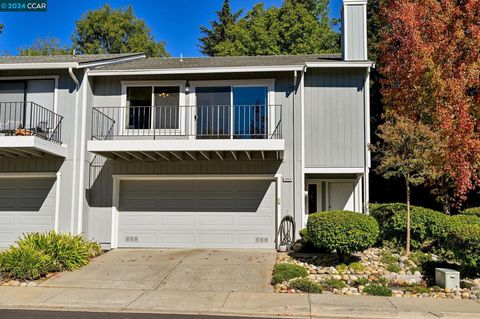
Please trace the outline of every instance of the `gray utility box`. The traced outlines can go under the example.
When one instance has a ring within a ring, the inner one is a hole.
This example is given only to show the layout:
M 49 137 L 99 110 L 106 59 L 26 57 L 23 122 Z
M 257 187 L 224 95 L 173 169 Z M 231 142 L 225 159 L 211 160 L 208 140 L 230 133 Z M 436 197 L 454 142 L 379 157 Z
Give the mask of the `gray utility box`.
M 435 268 L 435 281 L 437 285 L 443 288 L 455 289 L 460 288 L 460 274 L 458 271 L 450 269 L 444 268 Z

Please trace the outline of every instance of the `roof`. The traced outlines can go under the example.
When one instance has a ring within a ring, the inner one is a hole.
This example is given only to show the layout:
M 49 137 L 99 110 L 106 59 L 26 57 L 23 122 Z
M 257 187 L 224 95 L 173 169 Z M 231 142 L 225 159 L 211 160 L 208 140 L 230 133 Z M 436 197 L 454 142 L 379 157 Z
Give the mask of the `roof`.
M 94 65 L 102 65 L 112 63 L 116 63 L 124 61 L 129 61 L 133 59 L 141 59 L 145 58 L 145 53 L 127 53 L 125 54 L 97 54 L 67 55 L 35 56 L 0 56 L 0 69 L 37 68 L 65 68 L 70 67 L 79 68 Z
M 127 70 L 150 69 L 168 69 L 191 68 L 205 68 L 228 67 L 245 67 L 268 66 L 276 66 L 303 65 L 307 62 L 324 62 L 341 61 L 341 54 L 317 54 L 315 55 L 279 55 L 257 56 L 233 56 L 211 57 L 177 58 L 150 58 L 132 61 L 101 67 L 102 70 Z
M 292 71 L 299 71 L 303 70 L 307 67 L 369 67 L 373 66 L 373 62 L 369 61 L 343 61 L 340 54 L 311 54 L 307 55 L 279 55 L 257 56 L 236 56 L 214 57 L 172 58 L 152 58 L 140 59 L 106 65 L 91 69 L 89 75 L 96 76 L 119 75 L 172 74 L 217 73 L 250 72 Z

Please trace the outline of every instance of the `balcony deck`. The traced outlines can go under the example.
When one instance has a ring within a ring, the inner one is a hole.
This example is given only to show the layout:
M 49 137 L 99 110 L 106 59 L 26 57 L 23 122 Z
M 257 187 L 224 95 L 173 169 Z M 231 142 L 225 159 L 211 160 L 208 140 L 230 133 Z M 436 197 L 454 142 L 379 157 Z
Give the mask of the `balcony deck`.
M 66 157 L 66 147 L 62 146 L 61 133 L 61 124 L 63 117 L 33 102 L 0 102 L 0 158 L 35 158 L 48 156 L 61 157 Z
M 281 133 L 281 106 L 217 106 L 159 107 L 123 107 L 94 108 L 92 116 L 92 140 L 88 141 L 87 146 L 88 151 L 111 159 L 153 161 L 196 160 L 266 160 L 270 159 L 277 160 L 282 159 L 285 146 Z

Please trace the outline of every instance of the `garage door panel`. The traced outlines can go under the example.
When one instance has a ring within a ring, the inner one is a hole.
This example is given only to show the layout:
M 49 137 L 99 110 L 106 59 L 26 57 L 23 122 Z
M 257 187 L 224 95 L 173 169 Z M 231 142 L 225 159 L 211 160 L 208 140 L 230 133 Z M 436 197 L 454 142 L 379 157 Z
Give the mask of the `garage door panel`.
M 258 180 L 234 180 L 226 181 L 202 180 L 180 181 L 129 181 L 120 181 L 119 230 L 118 246 L 123 247 L 200 247 L 213 248 L 217 247 L 268 248 L 274 247 L 275 231 L 275 186 L 272 181 Z M 130 192 L 137 187 L 142 188 L 142 199 L 128 200 L 138 192 Z M 147 216 L 153 216 L 147 223 L 136 223 L 132 221 L 136 216 L 143 219 Z M 150 204 L 141 203 L 144 199 L 148 200 Z M 156 235 L 154 240 L 153 229 Z M 170 186 L 174 187 L 167 191 Z
M 161 216 L 161 221 L 163 225 L 170 226 L 189 227 L 194 225 L 195 223 L 195 216 L 191 215 L 180 215 L 172 213 L 171 215 L 165 215 Z
M 48 231 L 54 229 L 55 199 L 56 192 L 55 182 L 55 178 L 6 178 L 0 180 L 0 247 L 7 247 L 13 243 L 18 237 L 27 232 Z

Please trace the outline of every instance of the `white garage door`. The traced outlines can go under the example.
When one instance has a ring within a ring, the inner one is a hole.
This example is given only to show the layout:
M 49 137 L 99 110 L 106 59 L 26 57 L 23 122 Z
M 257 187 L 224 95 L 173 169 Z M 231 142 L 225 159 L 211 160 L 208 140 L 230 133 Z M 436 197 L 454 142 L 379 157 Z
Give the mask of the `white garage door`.
M 166 181 L 142 180 L 126 180 L 120 182 L 118 247 L 198 247 L 219 248 L 223 247 L 262 248 L 275 248 L 275 185 L 273 181 L 253 180 L 172 180 Z
M 7 247 L 13 243 L 16 239 L 26 232 L 54 230 L 55 178 L 0 178 L 0 247 Z

